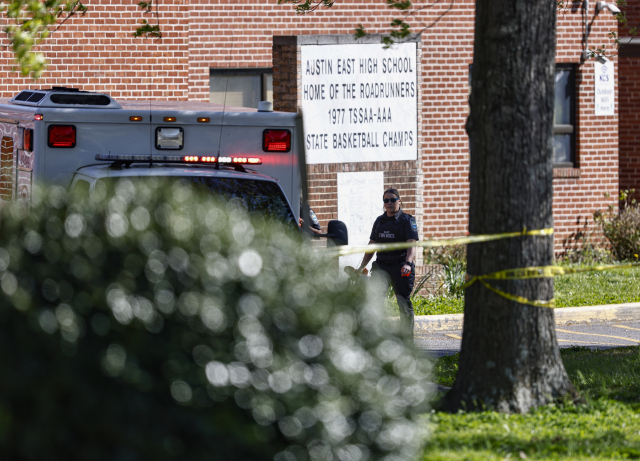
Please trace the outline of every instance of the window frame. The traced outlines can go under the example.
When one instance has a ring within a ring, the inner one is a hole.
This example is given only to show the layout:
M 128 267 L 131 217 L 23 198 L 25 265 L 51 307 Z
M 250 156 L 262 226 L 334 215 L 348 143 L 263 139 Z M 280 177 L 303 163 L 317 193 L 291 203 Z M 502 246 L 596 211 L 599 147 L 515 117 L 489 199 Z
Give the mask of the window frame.
M 259 68 L 210 68 L 209 77 L 227 75 L 227 76 L 238 75 L 251 75 L 260 77 L 260 101 L 267 101 L 267 95 L 266 80 L 265 76 L 273 73 L 273 68 Z
M 570 162 L 555 162 L 555 154 L 554 156 L 553 168 L 575 168 L 577 164 L 577 137 L 576 120 L 577 106 L 576 81 L 577 65 L 570 63 L 556 63 L 555 67 L 555 71 L 561 70 L 570 72 L 569 79 L 569 90 L 571 97 L 571 105 L 569 113 L 570 120 L 570 124 L 555 125 L 555 112 L 554 117 L 553 135 L 562 134 L 567 134 L 571 135 L 571 141 Z M 554 88 L 554 109 L 555 107 L 555 86 Z

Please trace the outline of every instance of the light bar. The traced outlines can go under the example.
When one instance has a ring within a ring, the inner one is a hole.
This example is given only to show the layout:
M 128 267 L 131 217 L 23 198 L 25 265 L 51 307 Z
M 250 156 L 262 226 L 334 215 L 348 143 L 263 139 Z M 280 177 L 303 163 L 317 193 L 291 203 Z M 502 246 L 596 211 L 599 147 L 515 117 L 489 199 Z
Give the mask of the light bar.
M 180 156 L 158 155 L 151 156 L 147 155 L 106 154 L 97 154 L 95 159 L 99 161 L 121 162 L 140 163 L 149 163 L 153 162 L 160 163 L 204 164 L 218 163 L 218 159 L 214 156 Z M 247 164 L 258 165 L 262 164 L 262 159 L 255 157 L 251 158 L 247 157 L 219 157 L 219 164 Z
M 238 164 L 262 164 L 262 160 L 263 159 L 259 158 L 233 157 L 235 158 L 231 158 L 231 163 Z
M 208 156 L 199 157 L 197 156 L 186 156 L 182 158 L 185 162 L 192 163 L 216 163 L 217 161 L 216 157 Z

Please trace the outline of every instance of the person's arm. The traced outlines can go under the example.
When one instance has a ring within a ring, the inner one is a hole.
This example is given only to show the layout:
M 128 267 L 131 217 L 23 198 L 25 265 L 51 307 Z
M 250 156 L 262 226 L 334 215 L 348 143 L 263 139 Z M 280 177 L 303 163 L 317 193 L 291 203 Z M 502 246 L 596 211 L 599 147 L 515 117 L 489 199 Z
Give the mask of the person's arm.
M 410 273 L 411 271 L 411 264 L 413 261 L 415 257 L 416 251 L 416 247 L 412 247 L 407 249 L 407 252 L 406 261 L 401 270 L 402 275 L 406 275 Z M 418 241 L 414 239 L 410 239 L 406 241 L 409 242 L 415 242 Z
M 319 222 L 317 226 L 311 225 L 306 227 L 313 233 L 316 234 L 322 234 L 321 228 L 319 224 Z M 301 218 L 299 218 L 299 227 L 303 227 L 305 223 L 304 224 L 304 220 Z
M 373 257 L 375 253 L 376 252 L 372 253 L 365 253 L 365 254 L 361 263 L 358 269 L 356 270 L 361 271 L 368 265 L 368 264 Z M 369 244 L 375 244 L 378 243 L 374 240 L 371 240 L 370 239 Z

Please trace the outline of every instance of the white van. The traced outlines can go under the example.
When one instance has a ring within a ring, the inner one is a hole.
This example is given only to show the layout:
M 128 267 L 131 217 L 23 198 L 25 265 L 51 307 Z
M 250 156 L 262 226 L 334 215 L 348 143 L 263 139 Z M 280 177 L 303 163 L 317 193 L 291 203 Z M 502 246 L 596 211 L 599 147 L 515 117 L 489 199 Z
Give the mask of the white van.
M 124 176 L 139 177 L 159 175 L 180 176 L 212 181 L 214 177 L 232 184 L 250 180 L 267 188 L 267 183 L 276 185 L 282 192 L 295 222 L 300 218 L 300 206 L 306 170 L 301 117 L 295 113 L 273 112 L 270 103 L 262 102 L 258 110 L 195 102 L 115 100 L 106 94 L 86 92 L 68 88 L 56 87 L 48 90 L 24 90 L 9 100 L 0 100 L 0 207 L 5 201 L 18 200 L 30 201 L 33 184 L 57 184 L 67 188 L 86 187 L 81 181 L 89 182 L 90 189 L 99 180 Z M 343 223 L 333 222 L 329 230 L 343 228 Z M 341 239 L 346 243 L 346 227 Z
M 20 199 L 29 201 L 32 185 L 39 183 L 70 186 L 75 173 L 79 168 L 95 163 L 98 155 L 146 157 L 150 163 L 156 163 L 165 157 L 180 157 L 186 163 L 211 166 L 216 170 L 216 162 L 246 166 L 257 172 L 277 179 L 287 198 L 293 203 L 299 200 L 301 185 L 301 163 L 304 159 L 299 116 L 293 113 L 279 113 L 271 111 L 229 107 L 205 103 L 156 101 L 115 101 L 109 95 L 64 88 L 53 88 L 49 90 L 25 90 L 9 100 L 0 100 L 1 159 L 0 201 Z M 292 207 L 296 217 L 300 211 Z

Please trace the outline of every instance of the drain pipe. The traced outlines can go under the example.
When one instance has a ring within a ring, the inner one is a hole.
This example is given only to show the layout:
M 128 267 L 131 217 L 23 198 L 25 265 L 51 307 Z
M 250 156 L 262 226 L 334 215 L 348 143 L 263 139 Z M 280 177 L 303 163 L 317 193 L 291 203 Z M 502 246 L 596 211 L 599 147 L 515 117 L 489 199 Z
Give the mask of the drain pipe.
M 588 41 L 590 29 L 588 22 L 588 18 L 589 0 L 583 0 L 583 12 L 584 34 L 584 49 L 582 53 L 582 61 L 585 62 L 588 57 Z

